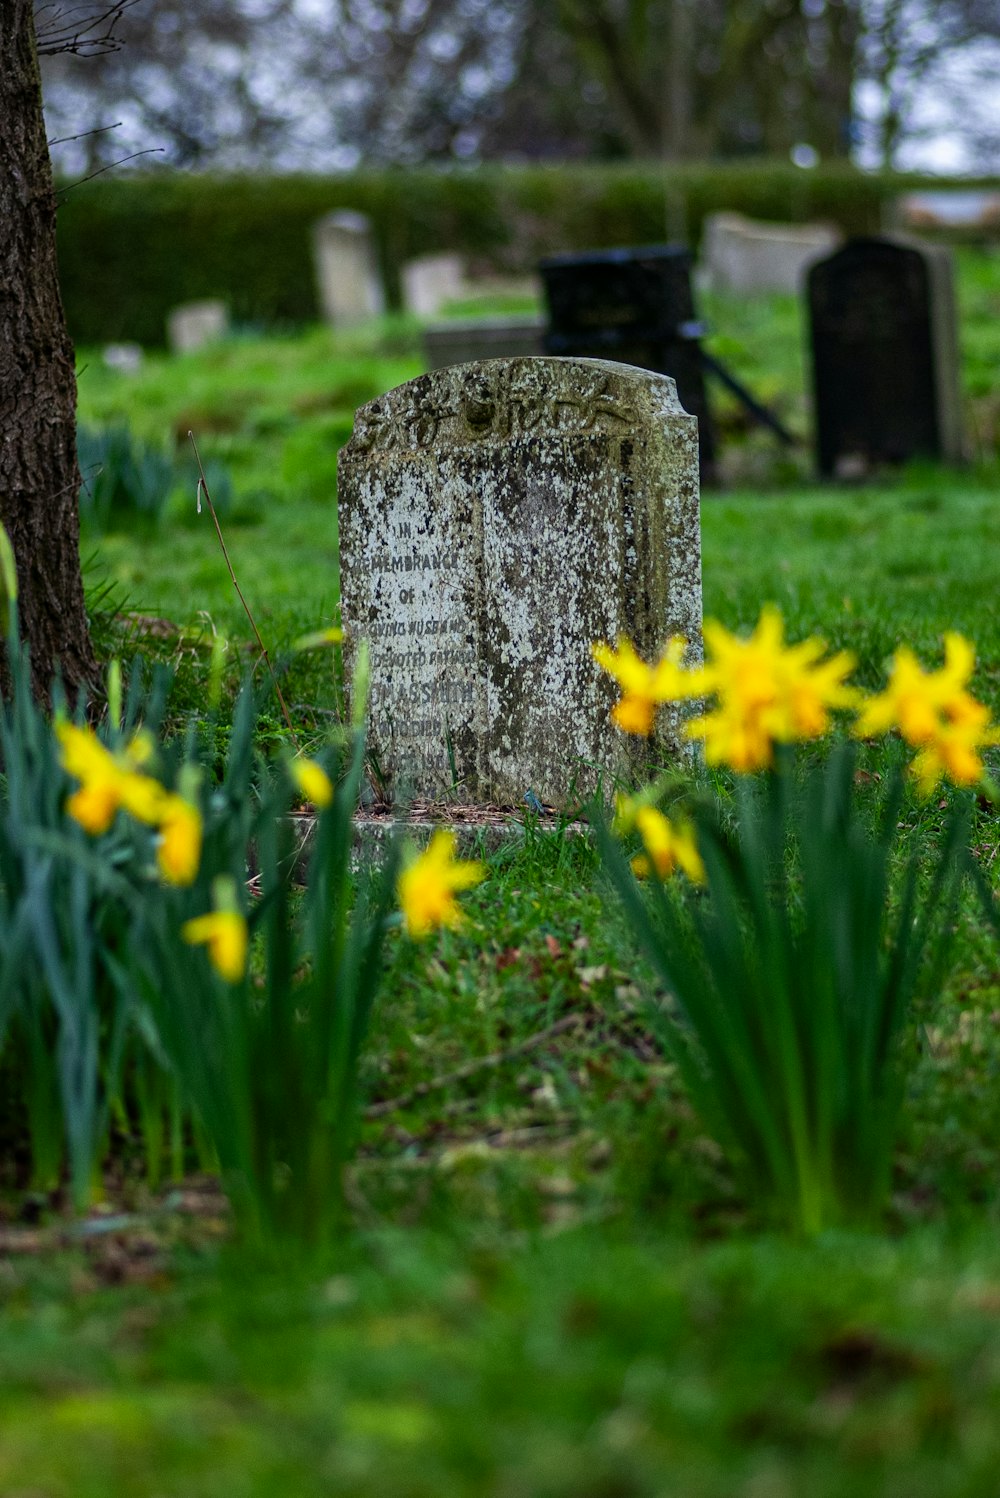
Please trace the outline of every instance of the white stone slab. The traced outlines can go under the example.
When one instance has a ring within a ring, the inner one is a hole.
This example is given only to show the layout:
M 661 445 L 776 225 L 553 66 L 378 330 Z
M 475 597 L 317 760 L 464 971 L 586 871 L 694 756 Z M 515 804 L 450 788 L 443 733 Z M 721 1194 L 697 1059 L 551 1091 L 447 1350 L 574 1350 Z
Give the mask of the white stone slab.
M 702 266 L 703 277 L 712 289 L 750 295 L 775 293 L 798 294 L 808 269 L 813 262 L 834 250 L 842 238 L 837 230 L 825 224 L 789 225 L 751 220 L 739 214 L 726 212 L 707 215 L 703 231 Z

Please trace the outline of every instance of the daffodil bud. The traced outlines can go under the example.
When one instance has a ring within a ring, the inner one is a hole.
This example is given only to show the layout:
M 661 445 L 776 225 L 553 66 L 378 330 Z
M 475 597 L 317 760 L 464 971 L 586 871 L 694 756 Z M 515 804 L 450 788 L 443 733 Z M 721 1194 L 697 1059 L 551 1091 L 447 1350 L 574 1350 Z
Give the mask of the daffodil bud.
M 223 636 L 217 634 L 213 637 L 209 669 L 208 692 L 208 701 L 210 709 L 214 710 L 218 709 L 221 699 L 225 659 L 229 648 L 229 641 Z
M 5 528 L 0 523 L 0 636 L 4 637 L 8 636 L 12 614 L 16 607 L 18 595 L 18 584 L 14 552 Z
M 351 703 L 351 716 L 352 726 L 356 729 L 362 729 L 366 721 L 370 683 L 370 662 L 367 642 L 363 639 L 358 642 L 355 660 L 352 684 Z
M 122 714 L 122 677 L 120 661 L 113 659 L 109 666 L 107 676 L 108 719 L 112 728 L 116 730 L 120 727 Z
M 308 633 L 296 639 L 291 647 L 294 652 L 300 652 L 326 648 L 342 643 L 344 636 L 343 630 L 338 626 L 331 626 L 326 628 Z

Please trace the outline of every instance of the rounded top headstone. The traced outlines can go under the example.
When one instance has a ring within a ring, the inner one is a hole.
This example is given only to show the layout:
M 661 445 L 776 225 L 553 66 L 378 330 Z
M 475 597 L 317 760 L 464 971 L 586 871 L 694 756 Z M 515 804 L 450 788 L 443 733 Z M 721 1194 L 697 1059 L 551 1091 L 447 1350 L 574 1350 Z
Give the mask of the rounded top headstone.
M 414 379 L 357 411 L 353 439 L 341 450 L 338 467 L 342 615 L 350 652 L 366 639 L 371 669 L 371 745 L 389 792 L 518 806 L 528 790 L 545 802 L 562 804 L 627 771 L 637 751 L 608 720 L 614 694 L 590 655 L 592 642 L 628 634 L 649 658 L 671 634 L 684 634 L 700 652 L 700 561 L 697 422 L 682 410 L 672 378 L 638 368 L 585 358 L 526 357 L 451 366 Z M 656 753 L 682 753 L 677 718 L 666 714 Z

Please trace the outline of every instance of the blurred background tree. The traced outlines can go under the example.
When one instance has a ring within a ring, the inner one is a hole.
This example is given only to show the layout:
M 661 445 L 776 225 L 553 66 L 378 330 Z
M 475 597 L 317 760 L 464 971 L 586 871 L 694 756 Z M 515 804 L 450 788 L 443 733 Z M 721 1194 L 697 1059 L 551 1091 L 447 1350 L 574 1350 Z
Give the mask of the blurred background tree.
M 997 127 L 982 85 L 1000 59 L 1000 4 L 995 0 L 138 0 L 121 20 L 123 50 L 92 58 L 85 67 L 65 52 L 47 61 L 45 80 L 50 124 L 55 135 L 75 134 L 83 122 L 120 125 L 120 130 L 75 142 L 75 163 L 91 169 L 132 150 L 158 145 L 173 165 L 225 168 L 336 169 L 358 164 L 444 160 L 651 157 L 686 159 L 786 154 L 798 146 L 826 160 L 858 156 L 868 165 L 901 164 L 928 124 L 958 132 L 966 142 L 969 164 L 988 165 Z

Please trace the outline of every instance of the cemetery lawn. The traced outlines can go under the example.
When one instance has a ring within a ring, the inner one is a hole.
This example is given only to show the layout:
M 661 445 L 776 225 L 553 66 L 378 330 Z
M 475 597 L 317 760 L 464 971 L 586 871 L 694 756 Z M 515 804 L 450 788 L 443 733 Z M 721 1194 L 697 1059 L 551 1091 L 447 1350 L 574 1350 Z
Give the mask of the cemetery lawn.
M 643 1022 L 641 995 L 653 988 L 588 844 L 525 816 L 521 832 L 490 855 L 489 878 L 466 897 L 467 924 L 418 947 L 395 935 L 362 1078 L 367 1115 L 349 1188 L 357 1233 L 319 1267 L 249 1267 L 226 1247 L 223 1209 L 209 1182 L 149 1198 L 126 1170 L 110 1183 L 105 1228 L 72 1241 L 58 1214 L 32 1225 L 13 1197 L 0 1202 L 0 1498 L 320 1495 L 489 1498 L 839 1498 L 995 1495 L 1000 1462 L 1000 969 L 971 898 L 959 912 L 956 962 L 942 993 L 926 998 L 886 1222 L 806 1244 L 783 1237 L 740 1192 L 716 1145 L 704 1134 Z M 133 382 L 91 364 L 79 384 L 84 421 L 126 416 L 148 442 L 195 428 L 204 452 L 229 464 L 235 491 L 226 537 L 238 577 L 279 666 L 302 738 L 318 737 L 337 703 L 329 658 L 288 656 L 295 635 L 329 622 L 336 608 L 335 457 L 355 405 L 419 371 L 408 329 L 389 327 L 379 345 L 334 346 L 327 334 L 233 343 L 187 361 L 153 361 Z M 916 470 L 858 489 L 817 488 L 797 472 L 772 473 L 769 485 L 704 496 L 703 559 L 706 610 L 733 628 L 750 628 L 766 599 L 782 607 L 792 639 L 814 632 L 858 655 L 861 684 L 875 688 L 889 652 L 903 639 L 935 661 L 944 629 L 960 629 L 980 647 L 974 691 L 1000 713 L 996 469 Z M 249 634 L 209 523 L 188 491 L 155 528 L 83 536 L 101 648 L 165 656 L 178 668 L 178 712 L 202 699 L 213 627 L 248 649 Z M 945 816 L 939 798 L 904 806 L 905 844 L 931 848 Z M 995 877 L 1000 838 L 996 814 L 984 804 L 974 832 L 981 863 Z M 775 369 L 794 358 L 795 327 L 777 321 Z M 879 750 L 870 750 L 864 774 L 880 775 Z

